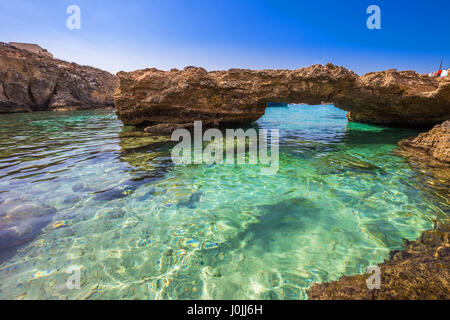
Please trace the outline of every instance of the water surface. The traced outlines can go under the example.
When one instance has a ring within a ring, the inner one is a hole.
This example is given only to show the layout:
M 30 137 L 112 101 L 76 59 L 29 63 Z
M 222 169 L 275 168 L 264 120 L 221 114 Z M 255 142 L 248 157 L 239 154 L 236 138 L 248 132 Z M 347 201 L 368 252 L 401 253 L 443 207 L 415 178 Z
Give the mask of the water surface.
M 37 220 L 25 215 L 18 220 L 21 241 L 3 246 L 0 252 L 0 299 L 305 299 L 311 283 L 334 280 L 346 275 L 364 273 L 367 267 L 388 259 L 390 250 L 401 249 L 403 239 L 414 240 L 448 209 L 447 199 L 431 191 L 418 173 L 410 169 L 405 160 L 392 154 L 398 140 L 418 133 L 412 130 L 348 123 L 344 112 L 331 106 L 290 106 L 286 108 L 268 108 L 266 114 L 253 127 L 280 130 L 280 169 L 275 176 L 261 176 L 259 165 L 196 165 L 174 166 L 170 158 L 171 142 L 150 138 L 120 138 L 119 133 L 127 130 L 111 111 L 86 111 L 0 115 L 0 209 L 10 203 L 19 206 L 21 202 L 46 210 Z M 81 267 L 81 289 L 69 290 L 65 284 L 73 267 Z

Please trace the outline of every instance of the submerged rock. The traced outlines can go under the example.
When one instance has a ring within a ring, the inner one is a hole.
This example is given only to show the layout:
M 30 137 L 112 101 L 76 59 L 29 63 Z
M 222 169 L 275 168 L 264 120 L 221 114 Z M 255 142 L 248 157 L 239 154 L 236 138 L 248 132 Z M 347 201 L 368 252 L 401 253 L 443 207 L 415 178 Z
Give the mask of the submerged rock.
M 297 197 L 269 205 L 262 205 L 258 207 L 261 214 L 255 222 L 249 225 L 232 240 L 241 243 L 244 238 L 247 246 L 252 246 L 258 250 L 266 251 L 275 250 L 270 246 L 277 243 L 280 239 L 288 236 L 293 233 L 297 234 L 306 231 L 309 225 L 319 222 L 325 213 L 323 209 L 318 206 L 312 201 L 306 198 L 301 197 Z M 330 220 L 334 220 L 333 217 L 329 217 Z
M 350 173 L 361 174 L 376 174 L 383 171 L 382 169 L 371 163 L 367 160 L 364 160 L 357 157 L 345 154 L 333 154 L 328 156 L 320 158 L 319 160 L 315 161 L 314 165 L 317 172 L 321 175 Z
M 199 191 L 195 191 L 197 192 L 192 193 L 187 200 L 183 200 L 178 203 L 178 206 L 181 207 L 186 207 L 191 209 L 195 208 L 198 203 L 200 202 L 203 195 L 203 193 Z
M 145 189 L 142 191 L 141 192 L 137 191 L 134 196 L 137 201 L 145 201 L 153 198 L 156 193 L 158 193 L 158 191 L 158 189 L 153 186 L 152 185 L 149 189 Z M 162 193 L 166 191 L 161 189 L 161 191 L 159 191 L 160 192 Z
M 98 201 L 109 201 L 126 197 L 134 193 L 137 188 L 141 185 L 145 183 L 145 181 L 137 180 L 138 181 L 129 180 L 125 180 L 118 185 L 105 190 L 95 192 L 94 199 Z
M 0 204 L 0 250 L 18 245 L 30 240 L 39 234 L 40 231 L 51 222 L 53 217 L 57 210 L 52 207 L 45 206 L 36 202 L 18 199 L 7 199 Z
M 91 188 L 84 183 L 82 182 L 78 182 L 73 185 L 72 190 L 74 192 L 87 192 L 92 191 L 92 188 Z
M 64 197 L 63 202 L 65 204 L 72 204 L 76 203 L 81 200 L 82 197 L 81 197 L 77 195 L 69 195 Z
M 107 211 L 106 214 L 110 219 L 116 219 L 124 217 L 126 213 L 124 210 L 120 209 L 111 209 Z
M 163 124 L 160 124 L 149 126 L 144 129 L 145 133 L 152 135 L 170 135 L 174 130 L 181 129 L 189 129 L 193 127 L 193 123 L 182 124 L 172 123 L 167 123 Z
M 94 197 L 94 200 L 101 201 L 109 201 L 126 197 L 130 193 L 133 191 L 123 188 L 117 187 L 112 189 L 98 192 L 96 194 Z
M 120 137 L 120 146 L 123 151 L 127 151 L 134 150 L 145 147 L 153 146 L 157 147 L 157 146 L 171 141 L 170 137 L 160 136 L 156 136 L 142 131 L 143 136 L 132 136 L 131 133 L 126 136 L 125 135 Z
M 120 120 L 127 125 L 149 125 L 147 132 L 158 134 L 172 130 L 186 124 L 191 124 L 196 120 L 202 120 L 204 126 L 242 125 L 255 121 L 263 115 L 269 102 L 320 104 L 326 102 L 331 103 L 348 112 L 348 118 L 353 121 L 377 124 L 402 125 L 434 125 L 450 118 L 450 78 L 432 78 L 418 74 L 413 71 L 403 71 L 391 70 L 369 73 L 361 77 L 345 68 L 328 64 L 324 66 L 317 65 L 295 70 L 259 70 L 235 69 L 207 72 L 204 68 L 188 67 L 182 70 L 161 71 L 154 68 L 129 72 L 118 72 L 119 87 L 115 94 L 116 112 Z

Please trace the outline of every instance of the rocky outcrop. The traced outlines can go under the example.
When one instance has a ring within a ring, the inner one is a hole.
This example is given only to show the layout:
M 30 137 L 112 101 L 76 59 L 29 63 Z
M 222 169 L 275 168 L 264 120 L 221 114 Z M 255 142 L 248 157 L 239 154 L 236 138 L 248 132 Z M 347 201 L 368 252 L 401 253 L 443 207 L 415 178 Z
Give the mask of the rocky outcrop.
M 399 142 L 400 152 L 405 153 L 401 155 L 418 157 L 417 153 L 423 153 L 439 161 L 446 163 L 450 163 L 450 119 L 441 124 L 436 126 L 428 132 L 422 133 L 415 137 L 403 140 Z
M 429 78 L 412 71 L 403 71 L 389 70 L 381 72 L 369 73 L 361 77 L 345 68 L 328 64 L 324 66 L 316 65 L 296 70 L 257 70 L 235 69 L 207 72 L 204 68 L 188 67 L 182 70 L 173 69 L 167 72 L 155 69 L 146 69 L 128 73 L 122 72 L 118 73 L 119 87 L 115 94 L 116 112 L 120 120 L 129 125 L 150 125 L 173 124 L 177 125 L 191 123 L 195 120 L 202 120 L 206 126 L 219 126 L 229 124 L 245 124 L 255 121 L 264 114 L 268 102 L 320 104 L 324 102 L 332 103 L 348 112 L 348 118 L 353 121 L 369 123 L 407 126 L 428 125 L 440 123 L 450 118 L 450 79 Z
M 70 63 L 16 48 L 7 44 L 0 43 L 0 113 L 35 111 L 83 109 L 115 106 L 113 96 L 118 83 L 115 76 L 107 72 L 91 67 L 78 65 L 74 63 Z
M 308 293 L 309 299 L 314 300 L 411 300 L 434 300 L 439 299 L 446 300 L 450 299 L 450 251 L 449 234 L 450 230 L 448 224 L 439 227 L 435 230 L 427 231 L 416 241 L 405 243 L 405 250 L 392 252 L 391 259 L 380 265 L 380 289 L 369 290 L 366 282 L 370 274 L 343 277 L 338 281 L 319 284 L 313 284 Z

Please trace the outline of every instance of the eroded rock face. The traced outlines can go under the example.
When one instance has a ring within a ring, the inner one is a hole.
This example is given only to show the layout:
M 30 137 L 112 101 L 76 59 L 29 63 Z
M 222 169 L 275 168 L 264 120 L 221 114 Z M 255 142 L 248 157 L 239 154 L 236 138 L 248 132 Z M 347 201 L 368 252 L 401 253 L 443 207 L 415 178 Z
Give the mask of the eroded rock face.
M 114 106 L 113 94 L 118 84 L 117 78 L 108 72 L 87 66 L 83 66 L 39 55 L 4 44 L 0 42 L 0 113 L 54 110 L 65 110 L 110 107 Z
M 400 150 L 407 154 L 401 154 L 408 156 L 408 154 L 418 157 L 416 154 L 425 152 L 429 156 L 439 161 L 450 164 L 450 119 L 441 124 L 436 126 L 428 132 L 422 133 L 416 137 L 403 140 L 399 142 Z
M 194 67 L 187 67 L 181 71 L 176 69 L 167 72 L 155 69 L 146 69 L 128 73 L 122 72 L 118 73 L 119 87 L 115 94 L 116 112 L 120 120 L 129 125 L 186 124 L 201 119 L 205 125 L 218 126 L 228 124 L 245 124 L 255 121 L 264 114 L 267 102 L 304 103 L 311 104 L 332 103 L 338 107 L 347 111 L 349 120 L 368 123 L 411 126 L 437 124 L 450 118 L 450 79 L 444 78 L 440 79 L 423 76 L 413 71 L 401 71 L 391 70 L 367 74 L 361 77 L 345 68 L 328 64 L 324 66 L 316 65 L 296 70 L 257 70 L 235 69 L 208 72 L 202 68 Z

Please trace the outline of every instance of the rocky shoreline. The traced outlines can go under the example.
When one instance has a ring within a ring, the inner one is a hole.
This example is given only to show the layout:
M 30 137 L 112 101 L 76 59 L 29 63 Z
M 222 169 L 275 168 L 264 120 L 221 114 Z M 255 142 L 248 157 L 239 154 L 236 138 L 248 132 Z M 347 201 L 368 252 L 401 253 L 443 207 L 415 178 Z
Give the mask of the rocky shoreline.
M 410 242 L 405 241 L 405 246 L 404 250 L 392 252 L 390 259 L 380 265 L 381 281 L 380 289 L 369 290 L 366 283 L 369 275 L 343 276 L 340 280 L 327 283 L 313 284 L 308 293 L 309 299 L 314 300 L 427 300 L 441 299 L 446 300 L 450 299 L 450 287 L 449 283 L 450 275 L 450 245 L 449 241 L 450 223 L 438 225 L 436 229 L 424 232 L 418 240 Z
M 99 69 L 87 66 L 83 66 L 29 52 L 4 43 L 0 43 L 0 113 L 26 112 L 37 111 L 62 111 L 97 108 L 114 107 L 113 95 L 118 83 L 116 76 Z
M 327 300 L 332 299 L 345 300 L 354 299 L 375 300 L 408 299 L 433 300 L 437 299 L 446 300 L 450 299 L 450 217 L 444 213 L 440 222 L 435 222 L 435 229 L 424 232 L 417 241 L 405 241 L 403 250 L 395 251 L 391 253 L 390 259 L 379 265 L 381 273 L 381 289 L 368 290 L 366 282 L 369 275 L 344 276 L 339 280 L 327 283 L 313 284 L 308 293 L 310 300 Z M 395 153 L 406 158 L 412 168 L 424 177 L 423 184 L 444 198 L 448 198 L 448 192 L 450 188 L 450 120 L 440 124 L 429 131 L 399 142 L 399 147 Z M 438 183 L 427 183 L 426 175 L 431 175 Z

